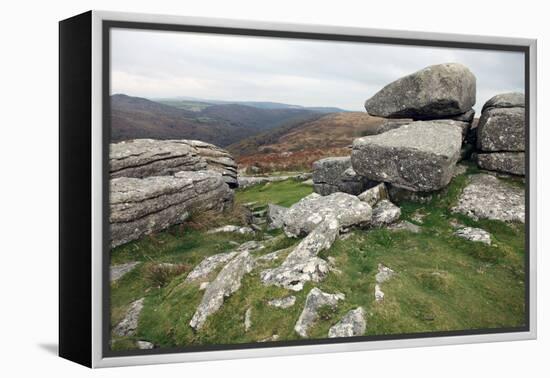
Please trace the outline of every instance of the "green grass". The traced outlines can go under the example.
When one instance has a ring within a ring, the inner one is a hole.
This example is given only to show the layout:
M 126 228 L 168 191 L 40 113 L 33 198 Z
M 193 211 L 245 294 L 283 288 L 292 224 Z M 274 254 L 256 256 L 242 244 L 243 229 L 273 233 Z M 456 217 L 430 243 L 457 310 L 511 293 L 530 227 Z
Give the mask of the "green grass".
M 203 295 L 196 284 L 184 284 L 186 272 L 176 276 L 163 288 L 153 287 L 144 273 L 148 263 L 169 262 L 196 266 L 205 256 L 233 249 L 231 241 L 240 243 L 253 238 L 229 234 L 206 235 L 202 232 L 184 227 L 177 227 L 112 250 L 112 263 L 138 260 L 144 263 L 111 286 L 112 324 L 119 322 L 131 301 L 145 296 L 146 300 L 136 336 L 116 339 L 112 349 L 124 350 L 133 348 L 135 340 L 147 340 L 161 347 L 254 342 L 278 334 L 281 340 L 295 340 L 300 338 L 293 329 L 302 309 L 308 292 L 315 286 L 328 293 L 342 292 L 347 297 L 334 308 L 321 308 L 320 318 L 310 332 L 311 338 L 326 338 L 328 329 L 350 310 L 362 305 L 367 315 L 367 335 L 376 335 L 523 326 L 524 322 L 524 249 L 525 233 L 523 225 L 484 220 L 477 221 L 449 211 L 468 180 L 465 176 L 456 177 L 446 191 L 426 204 L 400 203 L 403 218 L 421 226 L 422 232 L 415 234 L 406 231 L 370 230 L 355 229 L 347 240 L 337 240 L 330 249 L 319 254 L 323 258 L 333 257 L 340 272 L 332 272 L 320 283 L 307 283 L 300 293 L 261 284 L 258 275 L 261 270 L 281 263 L 282 259 L 257 268 L 243 279 L 241 288 L 226 300 L 220 310 L 209 318 L 201 330 L 195 333 L 188 324 Z M 288 206 L 311 192 L 311 187 L 292 180 L 237 191 L 236 198 L 239 203 L 256 201 L 262 204 L 273 203 Z M 453 236 L 452 220 L 471 226 L 483 228 L 492 234 L 493 246 L 467 241 Z M 381 285 L 386 298 L 378 304 L 374 299 L 375 274 L 380 263 L 394 269 L 396 276 Z M 286 248 L 287 254 L 298 240 L 285 238 L 280 231 L 271 231 L 271 235 L 279 235 L 263 250 L 253 253 L 262 254 Z M 267 306 L 267 300 L 295 295 L 297 299 L 294 307 L 278 309 Z M 252 327 L 247 333 L 244 329 L 244 314 L 248 308 L 252 308 Z M 413 215 L 420 210 L 425 216 L 421 222 L 414 222 Z M 259 232 L 255 238 L 262 238 L 266 232 Z M 470 167 L 467 173 L 476 173 L 475 168 Z
M 283 181 L 256 185 L 244 190 L 236 190 L 236 201 L 240 203 L 256 202 L 260 205 L 266 205 L 270 203 L 288 207 L 313 192 L 313 187 L 297 180 L 290 179 Z

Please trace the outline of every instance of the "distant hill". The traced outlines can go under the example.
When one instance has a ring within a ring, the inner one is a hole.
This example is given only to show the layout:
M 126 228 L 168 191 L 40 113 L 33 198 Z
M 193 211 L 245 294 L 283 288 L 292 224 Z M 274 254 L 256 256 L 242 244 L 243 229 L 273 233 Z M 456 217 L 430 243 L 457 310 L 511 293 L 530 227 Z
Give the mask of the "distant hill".
M 334 113 L 326 115 L 320 115 L 316 118 L 300 123 L 288 124 L 245 139 L 226 147 L 236 158 L 240 169 L 244 169 L 254 166 L 264 173 L 276 171 L 295 171 L 310 170 L 313 162 L 322 158 L 332 156 L 349 156 L 351 152 L 350 146 L 355 138 L 376 133 L 378 128 L 383 122 L 383 118 L 374 117 L 362 112 L 348 112 L 344 113 Z
M 129 96 L 122 94 L 111 95 L 112 125 L 112 141 L 118 141 L 139 138 L 170 139 L 196 139 L 215 144 L 223 147 L 264 131 L 291 123 L 303 122 L 319 116 L 320 112 L 299 107 L 295 108 L 266 109 L 236 104 L 217 104 L 191 103 L 187 102 L 185 106 L 180 103 L 167 104 L 153 101 L 143 98 Z
M 309 107 L 275 102 L 261 101 L 229 101 L 217 100 L 203 99 L 191 97 L 177 97 L 173 98 L 168 98 L 150 99 L 153 101 L 172 106 L 188 110 L 199 111 L 211 105 L 225 105 L 230 104 L 247 106 L 262 109 L 295 109 L 308 110 L 316 112 L 325 113 L 343 112 L 347 111 L 336 107 Z

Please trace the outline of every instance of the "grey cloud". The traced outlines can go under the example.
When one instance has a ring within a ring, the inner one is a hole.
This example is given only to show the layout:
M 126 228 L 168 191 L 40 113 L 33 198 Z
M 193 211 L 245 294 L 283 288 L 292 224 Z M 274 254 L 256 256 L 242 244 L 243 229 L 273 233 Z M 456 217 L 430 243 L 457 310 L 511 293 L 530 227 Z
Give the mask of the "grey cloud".
M 476 107 L 478 111 L 486 100 L 495 94 L 507 91 L 524 91 L 524 69 L 523 54 L 508 52 L 336 42 L 250 37 L 224 36 L 187 33 L 125 30 L 114 30 L 112 36 L 112 73 L 111 92 L 146 97 L 161 97 L 184 96 L 230 100 L 274 101 L 311 106 L 337 106 L 352 110 L 363 110 L 362 105 L 365 100 L 391 81 L 429 65 L 448 62 L 460 62 L 469 67 L 477 77 L 478 97 Z

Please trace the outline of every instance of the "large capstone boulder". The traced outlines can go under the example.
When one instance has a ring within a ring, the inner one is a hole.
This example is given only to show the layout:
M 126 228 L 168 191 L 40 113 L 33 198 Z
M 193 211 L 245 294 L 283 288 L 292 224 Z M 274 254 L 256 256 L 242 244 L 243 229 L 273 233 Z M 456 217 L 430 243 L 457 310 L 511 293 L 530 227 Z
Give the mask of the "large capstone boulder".
M 359 138 L 354 140 L 351 158 L 353 168 L 358 174 L 379 182 L 388 182 L 396 186 L 413 191 L 433 191 L 445 187 L 451 180 L 455 165 L 460 156 L 462 140 L 462 129 L 455 125 L 429 121 L 422 121 L 402 126 L 382 134 Z
M 487 170 L 524 176 L 525 174 L 525 152 L 496 152 L 494 153 L 481 153 L 477 154 L 477 162 L 479 167 Z
M 500 94 L 496 95 L 487 101 L 482 108 L 482 113 L 493 108 L 525 108 L 525 98 L 524 93 L 512 92 L 508 93 Z
M 318 319 L 318 312 L 320 308 L 325 306 L 336 307 L 339 301 L 345 299 L 345 295 L 341 293 L 330 294 L 324 292 L 317 288 L 313 288 L 309 293 L 306 299 L 304 308 L 294 328 L 297 333 L 302 337 L 308 337 L 308 331 Z
M 346 193 L 337 192 L 327 196 L 311 195 L 304 198 L 289 208 L 283 219 L 285 234 L 290 237 L 295 237 L 308 234 L 326 219 L 335 218 L 338 222 L 339 226 L 344 228 L 356 225 L 368 224 L 372 216 L 372 207 L 357 197 Z
M 231 187 L 237 187 L 237 166 L 232 156 L 226 151 L 214 145 L 200 141 L 192 140 L 170 140 L 136 139 L 110 144 L 110 178 L 122 177 L 143 178 L 155 176 L 169 176 L 181 171 L 189 171 L 210 170 L 220 173 L 227 184 Z
M 447 63 L 428 67 L 390 83 L 365 102 L 365 108 L 370 115 L 393 118 L 434 119 L 458 115 L 468 112 L 476 102 L 476 78 L 470 70 L 463 65 L 455 63 Z
M 481 219 L 489 219 L 505 221 L 525 222 L 525 190 L 507 183 L 491 175 L 485 174 L 472 175 L 469 183 L 464 189 L 459 197 L 457 205 L 451 209 L 455 212 L 464 214 L 476 220 Z
M 514 108 L 491 108 L 483 112 L 479 121 L 477 129 L 477 145 L 478 149 L 488 152 L 515 151 L 525 151 L 525 109 L 520 107 Z
M 111 246 L 114 247 L 139 238 L 145 235 L 165 229 L 170 226 L 184 222 L 193 212 L 210 210 L 223 211 L 233 202 L 233 192 L 224 181 L 221 174 L 211 171 L 184 171 L 177 173 L 173 176 L 166 176 L 139 178 L 119 177 L 110 180 L 110 224 Z
M 251 271 L 254 264 L 254 260 L 249 250 L 244 250 L 229 262 L 220 272 L 214 281 L 209 284 L 206 289 L 202 300 L 192 318 L 189 324 L 193 329 L 197 330 L 201 329 L 208 317 L 219 310 L 223 304 L 225 298 L 228 297 L 240 288 L 243 276 Z
M 347 157 L 330 157 L 319 160 L 313 163 L 313 181 L 314 191 L 322 195 L 328 195 L 337 192 L 342 192 L 356 195 L 362 192 L 373 184 L 367 179 L 356 174 L 351 165 L 351 159 L 348 155 Z

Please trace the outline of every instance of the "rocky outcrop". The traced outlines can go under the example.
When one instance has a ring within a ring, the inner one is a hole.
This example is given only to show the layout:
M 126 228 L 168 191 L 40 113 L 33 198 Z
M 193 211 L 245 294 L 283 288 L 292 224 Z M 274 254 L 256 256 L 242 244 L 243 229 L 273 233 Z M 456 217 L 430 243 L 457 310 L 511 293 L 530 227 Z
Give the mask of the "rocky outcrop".
M 454 63 L 448 63 L 431 66 L 397 80 L 389 84 L 365 102 L 365 108 L 370 115 L 393 118 L 434 119 L 459 115 L 467 112 L 475 105 L 476 95 L 476 78 L 468 68 L 460 64 Z
M 144 298 L 141 298 L 131 303 L 126 313 L 124 318 L 113 328 L 113 333 L 118 336 L 131 336 L 135 334 L 137 329 L 140 315 L 143 308 Z
M 381 183 L 373 187 L 358 195 L 358 198 L 362 201 L 368 203 L 372 207 L 382 200 L 390 198 L 385 184 Z
M 421 231 L 421 227 L 408 221 L 399 221 L 399 222 L 389 225 L 387 229 L 393 231 L 406 231 L 414 233 L 420 233 Z
M 524 95 L 520 93 L 505 93 L 493 97 L 484 104 L 482 114 L 477 127 L 477 147 L 480 151 L 477 155 L 477 163 L 480 168 L 495 171 L 525 176 L 525 108 L 525 102 Z
M 508 221 L 525 222 L 525 191 L 500 180 L 492 175 L 484 174 L 472 175 L 469 183 L 464 189 L 459 197 L 457 205 L 451 209 L 455 212 L 464 214 L 476 220 L 481 219 L 491 219 L 503 221 Z
M 361 201 L 355 196 L 344 193 L 338 192 L 327 196 L 311 195 L 304 198 L 297 203 L 290 207 L 283 218 L 285 234 L 290 237 L 294 237 L 308 234 L 326 219 L 334 218 L 338 221 L 339 227 L 348 227 L 356 225 L 368 224 L 372 216 L 372 208 L 366 203 Z
M 371 224 L 371 227 L 380 227 L 388 225 L 393 223 L 397 221 L 401 214 L 401 209 L 397 206 L 392 203 L 388 200 L 382 200 L 375 205 L 373 209 Z
M 245 189 L 256 185 L 284 181 L 291 179 L 302 181 L 308 180 L 310 177 L 306 174 L 297 174 L 293 175 L 268 176 L 246 176 L 238 175 L 238 188 Z
M 480 168 L 503 173 L 511 173 L 509 174 L 524 176 L 525 174 L 525 152 L 496 152 L 494 153 L 481 153 L 477 154 L 477 163 Z
M 491 245 L 491 234 L 484 230 L 479 228 L 468 227 L 464 227 L 456 230 L 454 233 L 456 236 L 470 241 L 481 242 L 488 245 Z
M 336 307 L 339 301 L 345 299 L 344 294 L 340 293 L 332 294 L 326 293 L 317 288 L 313 288 L 309 293 L 306 299 L 304 308 L 294 328 L 297 333 L 302 337 L 308 337 L 308 332 L 311 327 L 318 319 L 318 310 L 324 306 Z
M 244 235 L 248 234 L 252 234 L 255 232 L 252 228 L 244 226 L 229 225 L 225 225 L 225 226 L 218 227 L 207 231 L 207 234 L 226 233 L 234 233 Z
M 243 276 L 251 271 L 253 267 L 253 258 L 248 250 L 244 250 L 229 262 L 220 272 L 214 281 L 211 282 L 206 289 L 202 300 L 192 318 L 189 324 L 193 329 L 198 330 L 202 328 L 208 317 L 219 310 L 223 304 L 224 298 L 228 297 L 240 288 Z
M 366 330 L 366 326 L 365 313 L 362 307 L 359 307 L 355 309 L 350 311 L 336 324 L 329 329 L 328 336 L 330 338 L 345 337 L 362 336 Z
M 197 282 L 205 281 L 209 275 L 221 266 L 227 263 L 236 256 L 239 252 L 233 251 L 231 252 L 221 253 L 210 256 L 206 258 L 190 272 L 187 276 L 185 280 L 186 283 Z
M 339 233 L 340 225 L 336 218 L 334 216 L 324 218 L 306 238 L 301 241 L 287 257 L 281 265 L 275 268 L 262 271 L 260 274 L 260 278 L 265 285 L 274 285 L 286 288 L 295 291 L 299 291 L 303 289 L 304 283 L 309 281 L 318 282 L 325 278 L 329 271 L 329 266 L 327 262 L 321 258 L 317 257 L 318 253 L 331 247 Z
M 366 189 L 374 184 L 369 180 L 356 174 L 351 165 L 351 158 L 349 157 L 331 157 L 319 160 L 313 163 L 313 184 L 315 192 L 325 196 L 337 192 L 341 192 L 356 195 L 362 192 Z
M 423 121 L 405 125 L 382 134 L 359 138 L 354 140 L 351 159 L 354 170 L 360 175 L 379 182 L 388 182 L 396 186 L 413 191 L 431 191 L 440 189 L 446 186 L 451 180 L 455 164 L 459 160 L 462 141 L 462 129 L 457 126 L 443 124 L 431 121 Z
M 134 269 L 140 262 L 134 261 L 135 262 L 130 262 L 111 266 L 110 269 L 110 281 L 111 283 L 115 282 L 123 276 L 125 275 Z
M 210 170 L 220 173 L 227 184 L 231 187 L 237 187 L 237 166 L 231 155 L 226 151 L 209 143 L 193 140 L 168 140 L 136 139 L 110 144 L 110 178 L 122 177 L 141 178 L 156 176 L 169 176 L 182 171 L 195 171 Z
M 233 200 L 233 192 L 225 183 L 221 174 L 211 171 L 185 171 L 177 173 L 173 176 L 164 176 L 141 178 L 119 177 L 110 180 L 110 210 L 111 246 L 115 247 L 154 232 L 162 230 L 172 225 L 183 222 L 195 211 L 217 210 L 221 211 L 231 204 Z

